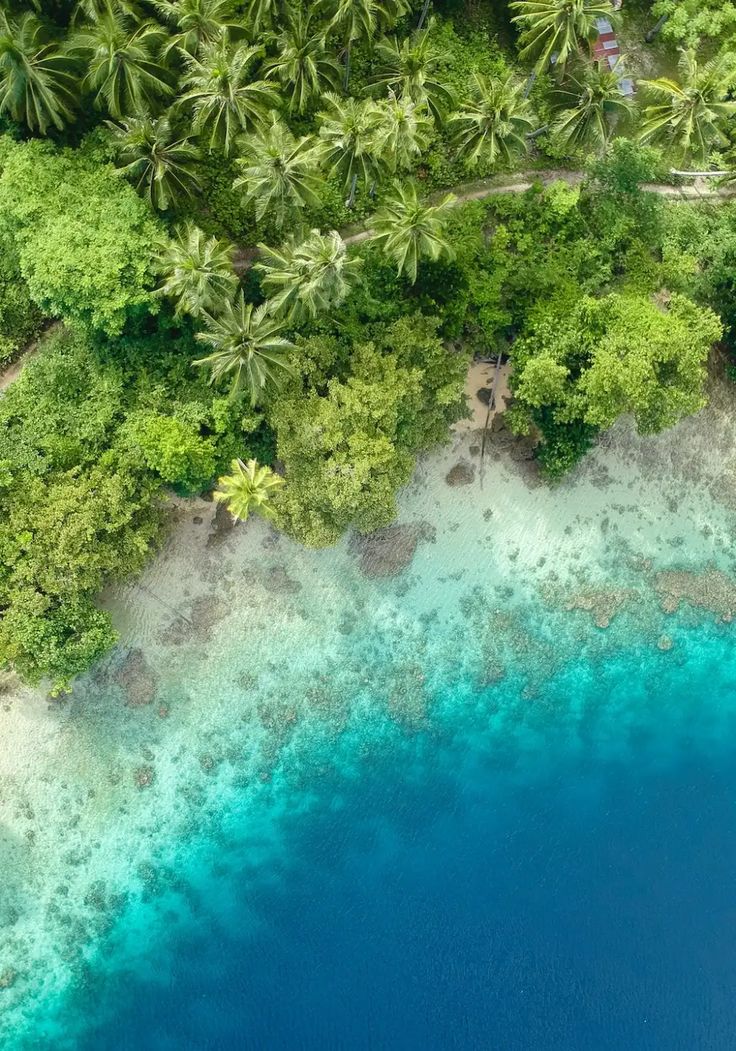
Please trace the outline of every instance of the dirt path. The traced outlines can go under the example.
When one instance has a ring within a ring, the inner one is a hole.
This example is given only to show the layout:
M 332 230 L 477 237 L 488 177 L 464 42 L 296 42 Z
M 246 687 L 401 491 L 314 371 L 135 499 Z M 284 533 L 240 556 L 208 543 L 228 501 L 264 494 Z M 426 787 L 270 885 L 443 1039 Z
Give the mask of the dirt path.
M 38 342 L 34 342 L 22 352 L 22 354 L 5 369 L 0 375 L 0 393 L 11 385 L 18 376 L 27 362 L 36 352 L 38 348 Z
M 499 182 L 492 178 L 459 185 L 447 191 L 441 191 L 430 195 L 430 200 L 439 200 L 449 192 L 455 195 L 457 204 L 486 199 L 492 196 L 510 193 L 524 193 L 537 183 L 547 187 L 556 182 L 563 182 L 570 186 L 579 186 L 586 175 L 583 171 L 561 170 L 520 172 L 507 182 Z M 642 185 L 642 189 L 670 199 L 693 202 L 704 201 L 719 203 L 736 199 L 736 188 L 709 188 L 703 180 L 697 180 L 693 186 L 676 186 L 654 183 Z M 346 244 L 356 244 L 369 240 L 373 230 L 367 225 L 360 228 L 353 226 L 344 229 L 341 233 Z

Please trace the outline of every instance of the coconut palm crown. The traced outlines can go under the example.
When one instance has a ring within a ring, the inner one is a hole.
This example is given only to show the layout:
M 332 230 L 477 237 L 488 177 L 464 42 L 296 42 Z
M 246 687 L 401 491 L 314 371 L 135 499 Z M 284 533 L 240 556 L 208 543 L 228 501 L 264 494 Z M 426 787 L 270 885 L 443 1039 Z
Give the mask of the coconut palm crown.
M 591 65 L 584 65 L 576 75 L 572 76 L 557 94 L 557 100 L 563 107 L 552 128 L 569 149 L 592 146 L 599 148 L 605 147 L 612 133 L 616 121 L 627 116 L 633 105 L 622 93 L 620 85 L 621 75 L 619 69 L 611 69 L 606 62 L 597 62 Z
M 736 57 L 726 52 L 700 66 L 694 51 L 682 51 L 680 62 L 680 81 L 667 78 L 639 81 L 639 87 L 653 100 L 644 110 L 640 135 L 641 141 L 662 143 L 673 147 L 681 159 L 705 164 L 712 148 L 727 145 L 729 140 L 724 132 L 736 112 L 736 102 L 729 100 L 728 95 L 736 83 Z
M 395 184 L 392 194 L 374 216 L 372 240 L 381 245 L 388 255 L 396 262 L 399 276 L 404 272 L 412 284 L 416 282 L 420 258 L 435 260 L 452 253 L 445 234 L 446 215 L 457 199 L 450 193 L 442 201 L 434 205 L 421 201 L 416 183 Z
M 25 123 L 30 130 L 44 134 L 52 126 L 60 130 L 72 120 L 78 85 L 72 64 L 48 38 L 41 22 L 32 12 L 26 12 L 14 20 L 0 11 L 0 114 L 6 114 L 16 121 Z
M 520 41 L 522 59 L 536 58 L 536 69 L 541 72 L 545 70 L 554 56 L 555 63 L 563 68 L 569 59 L 579 53 L 597 34 L 597 19 L 604 18 L 611 22 L 615 20 L 615 11 L 611 0 L 512 0 L 510 7 L 518 12 L 512 20 L 522 26 Z
M 458 152 L 470 167 L 474 167 L 481 161 L 491 165 L 498 162 L 509 163 L 516 154 L 526 152 L 528 147 L 526 137 L 533 125 L 531 105 L 524 97 L 522 84 L 514 82 L 512 75 L 503 78 L 489 77 L 476 73 L 473 78 L 470 96 L 451 120 L 449 126 Z
M 238 164 L 243 174 L 234 181 L 234 188 L 243 188 L 255 205 L 256 215 L 259 220 L 269 215 L 279 227 L 296 211 L 306 206 L 319 207 L 321 189 L 324 183 L 318 164 L 318 154 L 315 138 L 308 136 L 297 139 L 283 123 L 274 115 L 269 126 L 249 137 L 244 137 Z
M 284 484 L 284 479 L 272 471 L 269 467 L 258 464 L 257 460 L 251 458 L 246 464 L 238 458 L 231 462 L 231 474 L 222 476 L 218 480 L 218 487 L 213 494 L 214 500 L 225 505 L 236 521 L 246 521 L 251 512 L 256 512 L 267 518 L 273 518 L 274 510 L 271 502 L 273 497 Z
M 245 389 L 253 407 L 261 403 L 280 386 L 286 372 L 290 371 L 288 353 L 294 349 L 294 344 L 282 336 L 284 322 L 273 316 L 267 303 L 257 308 L 246 302 L 242 290 L 234 302 L 226 301 L 217 317 L 205 312 L 205 329 L 196 333 L 196 338 L 212 348 L 212 353 L 192 363 L 198 366 L 208 366 L 211 370 L 211 383 L 217 383 L 221 378 L 232 377 L 230 395 L 232 399 Z
M 303 242 L 291 241 L 280 249 L 273 249 L 259 244 L 261 259 L 255 268 L 263 274 L 263 287 L 270 296 L 270 306 L 273 311 L 284 315 L 291 320 L 316 316 L 342 304 L 358 277 L 362 262 L 359 258 L 348 258 L 346 244 L 335 230 L 325 235 L 314 228 Z
M 156 260 L 158 272 L 164 279 L 157 290 L 158 294 L 174 300 L 176 315 L 187 313 L 193 317 L 216 313 L 224 302 L 231 300 L 237 288 L 238 282 L 233 266 L 234 249 L 230 244 L 213 236 L 209 237 L 190 221 L 176 228 L 173 237 L 162 246 Z
M 178 203 L 182 198 L 193 195 L 200 187 L 194 168 L 199 152 L 189 139 L 177 136 L 169 119 L 164 116 L 157 118 L 146 117 L 123 119 L 119 125 L 109 123 L 118 149 L 117 158 L 119 170 L 133 181 L 137 188 L 156 209 L 164 210 Z

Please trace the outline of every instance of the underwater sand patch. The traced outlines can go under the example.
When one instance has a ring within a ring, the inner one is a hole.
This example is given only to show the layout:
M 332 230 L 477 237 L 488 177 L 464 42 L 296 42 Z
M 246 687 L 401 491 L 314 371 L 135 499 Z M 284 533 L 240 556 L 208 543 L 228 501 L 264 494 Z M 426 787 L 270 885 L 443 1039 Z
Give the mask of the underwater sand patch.
M 654 587 L 660 599 L 661 608 L 667 613 L 675 613 L 683 601 L 695 608 L 705 609 L 716 614 L 723 622 L 730 622 L 736 614 L 736 582 L 725 573 L 715 568 L 710 568 L 700 573 L 684 570 L 661 571 L 654 576 Z

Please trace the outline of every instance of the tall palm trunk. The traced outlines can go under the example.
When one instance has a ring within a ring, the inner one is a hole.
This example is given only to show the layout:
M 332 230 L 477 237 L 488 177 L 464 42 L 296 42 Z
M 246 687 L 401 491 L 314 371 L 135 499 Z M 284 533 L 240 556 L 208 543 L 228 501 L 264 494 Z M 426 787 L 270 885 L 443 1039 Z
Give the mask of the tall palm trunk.
M 669 14 L 666 14 L 661 16 L 652 28 L 645 34 L 645 43 L 652 43 L 669 18 Z
M 345 92 L 348 92 L 350 73 L 352 41 L 349 38 L 345 51 L 345 65 L 344 88 Z

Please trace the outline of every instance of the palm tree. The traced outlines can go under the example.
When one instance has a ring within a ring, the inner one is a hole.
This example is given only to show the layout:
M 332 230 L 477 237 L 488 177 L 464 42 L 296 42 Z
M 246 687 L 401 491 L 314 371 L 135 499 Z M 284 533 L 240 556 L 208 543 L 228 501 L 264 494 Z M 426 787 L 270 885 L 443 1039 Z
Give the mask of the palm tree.
M 456 199 L 452 194 L 447 195 L 442 201 L 435 205 L 424 203 L 420 200 L 416 183 L 411 182 L 404 184 L 395 184 L 393 192 L 373 218 L 373 232 L 371 239 L 380 244 L 396 263 L 399 275 L 405 273 L 412 284 L 416 283 L 419 260 L 424 257 L 434 260 L 450 254 L 451 250 L 445 235 L 446 216 Z
M 289 0 L 247 0 L 247 12 L 252 34 L 255 37 L 259 35 L 263 27 L 270 26 L 279 15 L 289 17 L 293 12 L 293 2 Z
M 280 334 L 285 323 L 273 316 L 268 303 L 256 308 L 251 304 L 246 304 L 242 289 L 235 302 L 225 300 L 221 312 L 217 317 L 204 313 L 206 329 L 197 333 L 196 338 L 214 349 L 212 354 L 197 360 L 192 364 L 211 367 L 211 383 L 232 374 L 230 397 L 234 399 L 243 388 L 247 389 L 252 407 L 259 404 L 274 390 L 280 386 L 283 375 L 290 370 L 287 353 L 295 349 L 294 345 Z
M 196 54 L 202 46 L 214 43 L 226 32 L 233 38 L 246 35 L 247 30 L 245 25 L 233 15 L 236 0 L 152 0 L 157 13 L 177 31 L 169 40 L 163 52 L 165 58 L 175 49 L 190 55 Z
M 218 489 L 214 491 L 213 497 L 216 502 L 223 503 L 236 521 L 246 521 L 251 511 L 257 512 L 269 519 L 273 517 L 275 511 L 271 505 L 272 497 L 284 483 L 284 479 L 266 466 L 259 466 L 255 459 L 250 459 L 246 465 L 238 458 L 231 462 L 231 474 L 222 476 L 218 480 Z
M 622 94 L 620 86 L 621 73 L 604 62 L 597 62 L 583 67 L 577 77 L 571 77 L 567 85 L 558 92 L 558 97 L 565 107 L 553 125 L 554 130 L 567 147 L 572 150 L 583 147 L 605 148 L 616 120 L 627 115 L 632 107 L 631 101 Z
M 345 243 L 336 230 L 324 235 L 314 228 L 302 243 L 291 241 L 278 251 L 259 244 L 261 260 L 254 268 L 263 273 L 263 288 L 272 297 L 269 302 L 270 309 L 276 314 L 283 314 L 290 320 L 314 317 L 337 306 L 345 300 L 358 275 L 362 260 L 348 258 Z
M 311 101 L 329 89 L 335 90 L 339 82 L 340 70 L 337 61 L 325 51 L 325 34 L 314 34 L 310 32 L 310 19 L 299 13 L 276 39 L 277 56 L 267 62 L 264 68 L 268 74 L 277 77 L 289 98 L 289 108 L 291 112 L 304 113 Z
M 381 112 L 376 103 L 370 100 L 343 99 L 332 93 L 327 93 L 323 99 L 326 109 L 318 115 L 322 123 L 319 132 L 322 142 L 321 153 L 330 173 L 341 178 L 346 189 L 349 189 L 348 207 L 354 202 L 358 181 L 368 184 L 376 181 L 383 168 L 380 140 L 381 136 Z
M 459 153 L 470 167 L 476 166 L 481 159 L 485 164 L 495 164 L 499 159 L 508 164 L 514 155 L 525 152 L 527 148 L 526 134 L 532 127 L 531 105 L 524 95 L 522 85 L 514 82 L 512 74 L 503 79 L 486 76 L 474 73 L 470 98 L 452 118 L 449 126 Z
M 263 53 L 260 47 L 231 44 L 226 33 L 221 40 L 204 46 L 197 56 L 186 56 L 187 74 L 183 85 L 186 91 L 179 101 L 183 104 L 191 103 L 193 108 L 193 128 L 196 133 L 208 136 L 209 149 L 220 148 L 227 154 L 231 151 L 236 136 L 243 130 L 251 130 L 262 125 L 269 110 L 278 106 L 278 96 L 272 85 L 262 80 L 250 81 L 251 64 Z
M 30 130 L 45 134 L 49 127 L 53 126 L 60 130 L 73 118 L 73 108 L 77 94 L 77 81 L 70 62 L 47 37 L 40 21 L 32 12 L 26 12 L 14 20 L 0 11 L 0 113 L 7 113 L 13 120 L 25 123 Z
M 216 313 L 223 303 L 231 300 L 238 285 L 238 280 L 233 270 L 233 246 L 213 236 L 208 238 L 195 224 L 189 222 L 175 229 L 174 237 L 163 245 L 157 259 L 157 268 L 164 280 L 157 290 L 158 294 L 174 299 L 176 315 L 188 314 L 194 317 Z
M 399 42 L 396 38 L 382 40 L 375 48 L 379 69 L 372 81 L 374 88 L 389 89 L 402 98 L 408 97 L 419 105 L 426 104 L 438 124 L 454 102 L 451 90 L 436 79 L 436 73 L 440 65 L 442 56 L 433 43 L 430 35 L 433 22 L 428 27 Z
M 121 172 L 133 180 L 138 191 L 143 194 L 152 206 L 162 211 L 177 203 L 180 197 L 193 195 L 199 188 L 199 183 L 193 167 L 200 153 L 188 138 L 177 137 L 167 116 L 157 118 L 143 117 L 124 120 L 118 125 L 108 122 L 114 134 L 118 150 L 117 159 Z
M 583 43 L 592 40 L 597 32 L 596 19 L 603 18 L 612 21 L 616 15 L 611 0 L 512 0 L 510 6 L 520 12 L 511 20 L 522 25 L 523 29 L 520 39 L 522 59 L 537 56 L 535 68 L 539 73 L 546 69 L 554 55 L 557 66 L 563 67 L 569 58 L 579 52 Z
M 82 88 L 94 91 L 96 105 L 106 107 L 111 116 L 118 118 L 128 115 L 145 113 L 155 107 L 158 100 L 171 95 L 173 91 L 167 72 L 157 57 L 164 39 L 164 34 L 160 26 L 148 21 L 134 27 L 124 16 L 107 13 L 92 25 L 78 30 L 71 38 L 68 49 L 69 53 L 81 59 L 87 68 Z
M 141 15 L 140 4 L 135 0 L 77 0 L 72 17 L 73 21 L 83 17 L 94 23 L 106 15 L 123 15 L 135 19 L 140 19 Z M 38 9 L 41 2 L 33 4 Z
M 271 124 L 260 132 L 243 140 L 243 156 L 237 160 L 243 174 L 233 183 L 234 188 L 244 188 L 248 197 L 255 203 L 256 216 L 260 220 L 269 215 L 280 228 L 289 215 L 306 206 L 318 207 L 320 203 L 320 191 L 324 181 L 318 167 L 316 140 L 311 135 L 296 139 L 289 129 L 273 114 Z
M 411 4 L 406 0 L 324 0 L 322 6 L 333 13 L 329 23 L 329 29 L 338 32 L 345 41 L 345 53 L 346 57 L 344 86 L 346 91 L 349 83 L 351 47 L 354 42 L 362 39 L 372 41 L 378 24 L 384 29 L 391 28 L 400 16 L 408 12 Z
M 692 158 L 696 163 L 705 164 L 711 148 L 729 143 L 724 131 L 728 121 L 736 112 L 736 103 L 726 98 L 736 82 L 736 71 L 733 55 L 726 52 L 700 67 L 694 51 L 683 51 L 680 62 L 681 83 L 668 78 L 639 81 L 639 86 L 655 101 L 644 109 L 640 137 L 642 141 L 660 142 L 674 148 L 682 159 Z
M 390 170 L 394 172 L 398 169 L 409 169 L 428 146 L 433 132 L 433 123 L 425 107 L 416 105 L 410 98 L 397 98 L 392 92 L 387 99 L 379 103 L 380 123 L 377 130 L 377 138 L 381 152 L 385 157 Z

